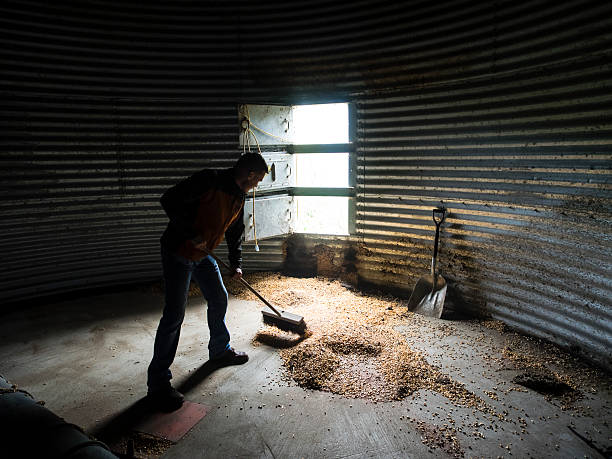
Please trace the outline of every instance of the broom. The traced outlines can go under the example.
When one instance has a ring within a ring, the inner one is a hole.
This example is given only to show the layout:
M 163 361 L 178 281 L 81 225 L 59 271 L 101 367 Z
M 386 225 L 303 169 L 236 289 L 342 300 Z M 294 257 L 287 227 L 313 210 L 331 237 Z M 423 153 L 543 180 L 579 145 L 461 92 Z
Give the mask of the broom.
M 266 310 L 262 310 L 263 319 L 264 323 L 274 326 L 282 330 L 294 332 L 300 334 L 305 334 L 307 327 L 303 317 L 286 311 L 280 311 L 271 304 L 260 294 L 244 279 L 240 276 L 239 281 L 260 299 L 272 312 Z M 204 248 L 197 247 L 207 253 L 221 265 L 231 272 L 231 268 L 210 251 Z

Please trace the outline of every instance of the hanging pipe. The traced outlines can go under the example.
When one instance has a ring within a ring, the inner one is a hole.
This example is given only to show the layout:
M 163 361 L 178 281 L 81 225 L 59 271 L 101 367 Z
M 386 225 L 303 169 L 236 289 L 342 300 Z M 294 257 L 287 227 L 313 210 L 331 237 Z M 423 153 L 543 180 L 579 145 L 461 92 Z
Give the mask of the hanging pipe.
M 17 388 L 0 375 L 0 457 L 13 458 L 103 459 L 118 459 L 116 455 L 112 453 L 104 443 L 92 439 L 84 433 L 80 427 L 68 423 L 35 401 L 33 397 L 26 391 Z

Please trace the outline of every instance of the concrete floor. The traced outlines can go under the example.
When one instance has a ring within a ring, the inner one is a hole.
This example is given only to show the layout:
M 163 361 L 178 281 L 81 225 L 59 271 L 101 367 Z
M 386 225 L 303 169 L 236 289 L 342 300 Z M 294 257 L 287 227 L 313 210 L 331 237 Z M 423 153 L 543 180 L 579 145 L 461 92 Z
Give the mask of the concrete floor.
M 479 411 L 454 405 L 438 393 L 423 389 L 398 402 L 375 402 L 302 389 L 284 380 L 278 350 L 262 345 L 254 346 L 250 341 L 261 325 L 260 303 L 231 298 L 227 319 L 234 347 L 248 352 L 251 360 L 245 365 L 208 371 L 206 366 L 208 333 L 205 321 L 205 308 L 200 298 L 191 297 L 188 307 L 177 357 L 173 366 L 174 384 L 184 391 L 187 399 L 210 408 L 207 415 L 177 443 L 166 449 L 163 458 L 267 457 L 274 458 L 346 458 L 350 457 L 403 458 L 453 457 L 453 453 L 440 443 L 427 445 L 425 430 L 433 434 L 453 426 L 460 446 L 454 457 L 519 458 L 598 458 L 603 456 L 569 429 L 569 425 L 602 451 L 611 446 L 610 420 L 612 393 L 609 376 L 593 377 L 575 409 L 563 410 L 560 403 L 531 390 L 522 390 L 510 382 L 521 368 L 491 360 L 509 339 L 503 333 L 469 321 L 425 321 L 418 332 L 406 333 L 406 339 L 433 363 L 506 415 L 496 419 Z M 163 299 L 150 288 L 136 287 L 123 291 L 92 295 L 39 305 L 3 315 L 0 321 L 0 374 L 45 403 L 51 411 L 91 433 L 99 433 L 109 426 L 128 429 L 125 422 L 146 392 L 145 377 Z M 493 398 L 486 396 L 493 390 L 497 395 Z

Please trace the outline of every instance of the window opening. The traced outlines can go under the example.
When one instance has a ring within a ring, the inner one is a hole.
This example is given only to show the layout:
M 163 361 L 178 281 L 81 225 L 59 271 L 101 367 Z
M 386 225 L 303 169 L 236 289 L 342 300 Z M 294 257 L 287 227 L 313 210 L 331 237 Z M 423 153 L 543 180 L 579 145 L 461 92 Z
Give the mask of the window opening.
M 298 144 L 324 144 L 345 143 L 349 143 L 349 126 L 348 103 L 336 103 L 334 104 L 302 105 L 292 106 L 294 133 L 293 143 Z
M 350 128 L 349 103 L 344 103 L 282 106 L 262 105 L 245 105 L 240 107 L 241 123 L 241 142 L 244 151 L 254 149 L 272 154 L 286 152 L 292 153 L 291 165 L 282 164 L 280 173 L 278 163 L 272 163 L 268 181 L 275 181 L 277 176 L 284 176 L 287 170 L 293 175 L 288 181 L 292 184 L 286 189 L 291 196 L 291 208 L 287 214 L 294 216 L 290 231 L 302 233 L 340 235 L 349 235 L 351 208 L 353 204 L 351 182 Z M 255 226 L 255 202 L 253 198 L 251 226 Z M 255 238 L 259 230 L 252 227 Z M 263 182 L 256 191 L 261 194 Z M 263 223 L 260 216 L 258 223 Z
M 296 196 L 296 202 L 297 210 L 295 232 L 302 233 L 348 235 L 348 210 L 349 202 L 347 197 L 319 196 Z M 349 153 L 315 153 L 313 154 L 296 154 L 296 187 L 308 187 L 345 188 L 349 186 Z

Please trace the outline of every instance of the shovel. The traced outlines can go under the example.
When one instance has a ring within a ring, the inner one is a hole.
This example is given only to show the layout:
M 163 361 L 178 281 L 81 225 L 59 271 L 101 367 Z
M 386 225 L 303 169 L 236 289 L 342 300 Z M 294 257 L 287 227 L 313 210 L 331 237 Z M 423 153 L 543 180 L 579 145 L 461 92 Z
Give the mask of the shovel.
M 445 218 L 446 208 L 440 207 L 433 210 L 433 220 L 436 226 L 435 238 L 433 255 L 431 265 L 431 274 L 423 276 L 420 278 L 415 286 L 408 303 L 408 310 L 426 316 L 438 318 L 442 316 L 447 287 L 445 279 L 440 275 L 436 273 L 436 268 L 440 226 Z

